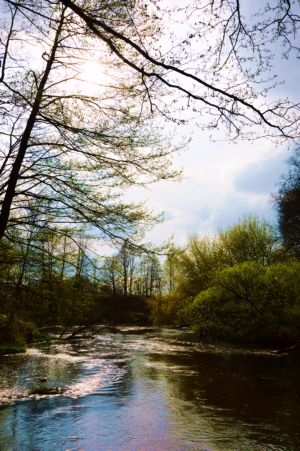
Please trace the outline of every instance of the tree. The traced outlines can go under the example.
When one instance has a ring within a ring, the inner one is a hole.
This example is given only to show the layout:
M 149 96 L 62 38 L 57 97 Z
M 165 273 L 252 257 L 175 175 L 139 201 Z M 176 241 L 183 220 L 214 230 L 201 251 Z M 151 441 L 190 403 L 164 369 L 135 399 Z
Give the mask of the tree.
M 275 230 L 264 221 L 252 216 L 246 217 L 237 224 L 225 231 L 220 230 L 219 237 L 220 242 L 219 245 L 222 251 L 222 260 L 224 266 L 230 266 L 247 261 L 254 261 L 263 265 L 268 265 L 276 261 L 283 256 L 275 232 Z
M 109 289 L 115 298 L 120 290 L 120 285 L 121 273 L 122 269 L 118 256 L 115 255 L 110 257 L 106 257 L 102 266 L 101 265 L 102 276 L 105 284 Z
M 95 226 L 101 235 L 120 240 L 136 231 L 138 225 L 142 220 L 145 224 L 154 220 L 141 205 L 127 204 L 121 201 L 120 196 L 124 188 L 137 184 L 144 184 L 157 179 L 173 177 L 175 173 L 169 170 L 169 155 L 174 151 L 169 147 L 165 150 L 148 122 L 148 113 L 136 108 L 136 88 L 123 80 L 112 83 L 105 88 L 106 80 L 92 93 L 88 83 L 81 83 L 80 76 L 86 58 L 101 54 L 103 50 L 93 53 L 88 49 L 93 46 L 90 39 L 85 37 L 74 13 L 58 1 L 53 3 L 46 0 L 38 11 L 32 2 L 11 3 L 4 1 L 6 28 L 1 37 L 1 44 L 4 55 L 2 62 L 0 82 L 1 113 L 4 125 L 0 139 L 2 157 L 0 194 L 1 200 L 0 225 L 0 239 L 9 232 L 8 225 L 21 228 L 27 223 L 29 203 L 36 199 L 47 206 L 47 215 L 56 224 L 79 224 Z M 20 60 L 20 39 L 23 43 L 23 35 L 27 36 L 28 45 L 35 47 L 39 58 L 33 66 L 31 56 Z
M 162 292 L 162 269 L 159 259 L 155 253 L 148 253 L 142 254 L 134 253 L 129 247 L 126 240 L 116 255 L 105 258 L 101 269 L 103 281 L 109 288 L 113 296 L 121 295 L 124 297 L 136 296 L 142 299 L 152 297 Z
M 176 287 L 175 272 L 176 262 L 176 258 L 177 250 L 173 244 L 172 243 L 168 250 L 168 252 L 166 258 L 164 262 L 164 276 L 166 288 L 167 292 L 171 293 L 175 288 Z
M 217 236 L 211 237 L 191 237 L 188 242 L 186 249 L 179 253 L 177 259 L 177 273 L 180 279 L 178 287 L 186 297 L 195 295 L 209 286 L 217 270 L 232 266 L 247 261 L 254 261 L 263 265 L 267 265 L 277 261 L 283 257 L 274 229 L 266 224 L 265 222 L 254 217 L 246 217 L 235 225 L 226 230 L 221 230 Z
M 247 277 L 250 273 L 251 265 L 255 268 L 260 267 L 267 267 L 280 261 L 286 261 L 288 256 L 278 241 L 274 230 L 263 221 L 253 217 L 245 217 L 241 222 L 226 230 L 220 231 L 218 235 L 209 237 L 201 237 L 193 236 L 189 238 L 185 248 L 173 249 L 172 257 L 173 271 L 172 277 L 174 289 L 166 295 L 152 302 L 152 312 L 156 322 L 164 321 L 182 324 L 188 324 L 191 320 L 189 314 L 190 308 L 196 296 L 214 287 L 217 274 L 228 269 L 228 273 L 231 274 L 230 269 L 245 263 Z M 168 273 L 167 271 L 167 289 L 169 288 Z M 167 258 L 166 263 L 168 271 L 169 263 Z M 209 298 L 212 292 L 209 291 Z M 246 265 L 249 261 L 249 266 Z
M 274 82 L 271 76 L 265 84 L 261 78 L 270 68 L 273 54 L 270 42 L 286 44 L 284 56 L 298 48 L 296 42 L 299 25 L 299 2 L 280 0 L 273 8 L 266 1 L 256 17 L 249 18 L 238 0 L 189 2 L 171 13 L 173 19 L 183 22 L 186 30 L 179 33 L 182 41 L 173 41 L 160 10 L 161 2 L 154 0 L 135 2 L 108 0 L 97 3 L 87 0 L 79 4 L 70 0 L 42 1 L 22 0 L 3 0 L 4 25 L 0 43 L 2 56 L 0 80 L 1 115 L 5 126 L 1 133 L 2 158 L 0 191 L 2 207 L 0 214 L 0 238 L 6 234 L 8 221 L 20 222 L 28 200 L 34 198 L 51 200 L 50 206 L 53 216 L 61 220 L 94 225 L 104 235 L 119 239 L 136 229 L 136 223 L 150 217 L 140 209 L 117 201 L 116 186 L 123 188 L 139 183 L 171 177 L 168 155 L 173 151 L 160 145 L 149 126 L 149 121 L 157 113 L 180 124 L 184 108 L 197 115 L 208 112 L 208 125 L 214 129 L 224 125 L 233 139 L 239 136 L 271 135 L 282 138 L 298 136 L 299 117 L 297 107 L 286 101 L 265 104 L 262 97 Z M 84 59 L 98 60 L 107 74 L 97 94 L 82 92 L 74 81 L 80 78 L 80 65 Z M 25 36 L 30 49 L 34 47 L 41 63 L 36 64 L 36 58 L 20 58 L 20 41 L 25 45 Z M 265 86 L 260 92 L 257 86 Z
M 296 255 L 300 258 L 300 148 L 296 148 L 289 161 L 289 172 L 283 179 L 278 195 L 275 196 L 275 200 L 279 216 L 279 227 L 285 246 Z
M 87 1 L 80 5 L 71 0 L 60 0 L 64 5 L 72 10 L 81 19 L 83 24 L 100 42 L 104 42 L 123 67 L 130 67 L 133 73 L 139 75 L 140 83 L 150 103 L 151 109 L 169 114 L 157 96 L 157 87 L 162 86 L 170 92 L 174 90 L 182 94 L 190 107 L 198 111 L 199 105 L 214 116 L 210 125 L 215 128 L 222 123 L 235 135 L 247 135 L 249 123 L 266 126 L 268 135 L 273 133 L 278 136 L 295 136 L 298 132 L 299 118 L 297 112 L 297 107 L 281 101 L 263 108 L 259 102 L 252 101 L 259 95 L 251 82 L 263 81 L 260 76 L 271 68 L 273 54 L 270 41 L 283 43 L 285 47 L 283 54 L 286 58 L 291 51 L 299 52 L 296 37 L 299 27 L 300 7 L 296 0 L 289 1 L 281 0 L 273 8 L 265 1 L 257 13 L 250 17 L 245 13 L 239 0 L 198 1 L 194 4 L 189 1 L 184 2 L 182 7 L 167 10 L 168 15 L 184 24 L 185 31 L 180 42 L 173 42 L 169 34 L 167 41 L 170 46 L 169 51 L 162 50 L 158 37 L 152 34 L 146 36 L 141 32 L 145 18 L 150 21 L 152 27 L 158 22 L 160 26 L 165 26 L 163 19 L 156 21 L 163 2 L 155 0 L 143 0 L 139 6 L 135 3 L 129 3 L 132 7 L 130 19 L 124 15 L 122 24 L 116 18 L 117 14 L 127 2 L 107 2 L 111 7 L 111 14 L 115 12 L 115 22 L 109 20 L 113 17 L 104 13 L 102 4 L 97 7 L 93 2 Z M 192 65 L 193 69 L 185 69 Z M 150 13 L 154 8 L 155 14 Z

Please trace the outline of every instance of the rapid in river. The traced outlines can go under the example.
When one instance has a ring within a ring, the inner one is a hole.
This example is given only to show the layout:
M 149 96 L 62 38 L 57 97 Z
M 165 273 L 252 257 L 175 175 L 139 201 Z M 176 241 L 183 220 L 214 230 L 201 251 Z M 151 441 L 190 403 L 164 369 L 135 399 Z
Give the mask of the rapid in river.
M 119 333 L 100 333 L 92 337 L 69 341 L 58 340 L 37 344 L 25 354 L 0 356 L 0 451 L 51 450 L 184 450 L 257 451 L 282 450 L 295 451 L 300 449 L 300 365 L 298 355 L 277 354 L 272 352 L 198 343 L 191 341 L 188 332 L 168 329 L 142 331 L 124 327 Z M 62 393 L 51 395 L 30 395 L 32 388 L 42 384 L 57 388 Z

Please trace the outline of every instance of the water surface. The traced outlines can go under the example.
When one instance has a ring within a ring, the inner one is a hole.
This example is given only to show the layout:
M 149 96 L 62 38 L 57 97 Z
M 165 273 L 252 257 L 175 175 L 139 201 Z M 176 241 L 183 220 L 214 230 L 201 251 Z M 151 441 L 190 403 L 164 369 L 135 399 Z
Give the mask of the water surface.
M 300 366 L 297 356 L 278 356 L 266 351 L 248 351 L 240 349 L 192 343 L 188 340 L 188 336 L 172 330 L 162 330 L 141 335 L 113 333 L 100 334 L 90 339 L 77 340 L 71 343 L 56 341 L 49 345 L 41 344 L 24 355 L 0 356 L 0 450 L 200 450 L 223 451 L 300 450 Z M 64 389 L 63 395 L 51 396 L 27 396 L 30 388 L 41 383 Z

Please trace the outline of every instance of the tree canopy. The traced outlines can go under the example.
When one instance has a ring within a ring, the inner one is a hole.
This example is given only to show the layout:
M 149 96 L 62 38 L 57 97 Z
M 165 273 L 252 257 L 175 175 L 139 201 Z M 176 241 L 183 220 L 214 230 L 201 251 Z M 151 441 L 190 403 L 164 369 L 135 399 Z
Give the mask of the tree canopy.
M 4 2 L 6 7 L 4 20 L 6 27 L 1 37 L 4 54 L 1 71 L 0 88 L 2 126 L 1 133 L 1 193 L 0 237 L 9 232 L 8 226 L 21 229 L 34 219 L 37 225 L 44 227 L 48 224 L 70 224 L 94 226 L 102 236 L 121 239 L 136 232 L 139 224 L 151 223 L 155 218 L 148 214 L 143 206 L 125 203 L 121 198 L 124 189 L 134 185 L 143 185 L 162 178 L 171 178 L 177 175 L 170 168 L 170 156 L 174 149 L 165 143 L 154 126 L 150 126 L 148 111 L 143 112 L 136 102 L 137 93 L 133 78 L 119 80 L 116 76 L 110 84 L 100 78 L 99 85 L 92 89 L 89 80 L 82 79 L 81 75 L 87 61 L 100 58 L 90 39 L 80 27 L 75 14 L 59 2 L 53 3 L 45 1 L 36 11 L 37 4 L 31 2 L 19 4 Z M 108 62 L 105 57 L 102 61 L 104 73 L 109 64 L 113 72 L 116 68 L 114 61 Z
M 1 133 L 0 238 L 8 233 L 8 225 L 21 227 L 28 222 L 28 205 L 35 205 L 37 216 L 41 220 L 41 205 L 53 222 L 91 224 L 104 235 L 113 238 L 123 238 L 136 230 L 137 223 L 151 222 L 151 218 L 141 207 L 124 203 L 119 196 L 126 187 L 175 176 L 170 167 L 170 156 L 175 149 L 159 137 L 158 116 L 179 123 L 194 115 L 200 124 L 215 129 L 226 127 L 230 138 L 264 136 L 283 138 L 298 137 L 298 107 L 287 100 L 267 101 L 266 94 L 275 82 L 271 71 L 273 50 L 283 43 L 283 56 L 287 57 L 292 51 L 298 54 L 299 2 L 279 0 L 273 7 L 264 1 L 256 15 L 238 0 L 185 2 L 171 8 L 162 1 L 144 0 L 140 2 L 107 0 L 103 2 L 62 0 L 51 1 L 47 0 L 2 0 L 0 97 Z M 96 83 L 82 80 L 85 64 L 92 62 L 98 75 Z

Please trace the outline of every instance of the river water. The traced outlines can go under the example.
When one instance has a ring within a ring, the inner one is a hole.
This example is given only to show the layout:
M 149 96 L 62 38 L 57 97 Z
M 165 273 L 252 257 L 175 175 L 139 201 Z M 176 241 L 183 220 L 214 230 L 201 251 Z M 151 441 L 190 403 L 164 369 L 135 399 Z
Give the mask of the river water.
M 239 451 L 300 450 L 300 365 L 298 356 L 275 355 L 271 352 L 239 349 L 190 342 L 188 333 L 167 329 L 140 334 L 135 334 L 130 328 L 122 333 L 103 333 L 88 339 L 77 340 L 71 343 L 55 340 L 49 344 L 42 343 L 31 349 L 24 355 L 0 356 L 0 450 L 82 450 L 182 450 Z M 28 396 L 28 390 L 42 383 L 65 390 L 62 395 Z

